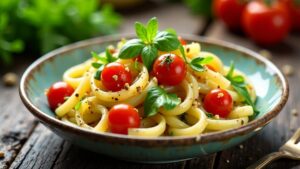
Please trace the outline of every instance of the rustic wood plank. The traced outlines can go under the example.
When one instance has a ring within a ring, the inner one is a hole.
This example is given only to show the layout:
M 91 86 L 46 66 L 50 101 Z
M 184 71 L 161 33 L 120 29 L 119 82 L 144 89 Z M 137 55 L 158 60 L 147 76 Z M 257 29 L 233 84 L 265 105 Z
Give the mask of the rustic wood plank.
M 168 28 L 172 28 L 176 30 L 180 34 L 197 34 L 203 30 L 206 25 L 206 21 L 204 17 L 192 15 L 187 7 L 179 3 L 169 4 L 162 1 L 157 1 L 154 3 L 147 2 L 147 5 L 142 6 L 138 9 L 133 11 L 125 11 L 128 13 L 124 13 L 124 18 L 123 23 L 125 23 L 121 26 L 120 33 L 134 33 L 135 31 L 133 26 L 136 21 L 140 22 L 145 23 L 151 18 L 155 16 L 158 17 L 160 30 L 163 30 Z
M 18 153 L 22 146 L 29 136 L 36 124 L 36 122 L 32 116 L 25 108 L 21 102 L 18 92 L 18 85 L 11 87 L 6 87 L 0 82 L 0 106 L 1 104 L 0 113 L 0 151 L 3 151 L 5 153 L 5 157 L 0 159 L 0 168 L 3 169 L 8 168 Z M 9 69 L 1 68 L 0 73 L 1 78 L 5 72 L 13 70 L 17 74 L 21 75 L 25 68 L 29 63 L 28 61 L 21 65 L 15 66 Z
M 299 88 L 300 80 L 300 69 L 299 65 L 300 61 L 299 35 L 291 35 L 282 43 L 272 48 L 267 49 L 273 54 L 272 60 L 280 69 L 283 65 L 288 64 L 292 65 L 295 69 L 295 75 L 288 77 L 290 88 L 290 97 L 286 106 L 276 119 L 272 122 L 261 132 L 241 145 L 222 152 L 220 156 L 220 160 L 216 167 L 217 168 L 244 168 L 253 163 L 263 156 L 271 152 L 278 150 L 278 148 L 288 140 L 293 133 L 300 125 L 300 117 L 291 114 L 291 108 L 300 111 L 300 92 Z M 256 45 L 242 35 L 238 35 L 227 31 L 221 23 L 216 22 L 208 29 L 207 36 L 235 43 L 249 48 L 256 51 L 260 51 L 263 48 Z M 289 160 L 284 159 L 267 166 L 271 168 L 281 168 L 300 167 L 300 162 Z

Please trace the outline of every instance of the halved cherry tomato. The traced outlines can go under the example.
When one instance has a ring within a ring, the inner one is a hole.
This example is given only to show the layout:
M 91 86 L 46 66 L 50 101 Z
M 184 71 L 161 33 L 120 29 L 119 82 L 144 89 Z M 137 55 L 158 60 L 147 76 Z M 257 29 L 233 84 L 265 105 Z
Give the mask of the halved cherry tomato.
M 101 81 L 104 86 L 107 90 L 114 91 L 119 91 L 124 88 L 124 87 L 126 83 L 131 84 L 132 80 L 132 76 L 129 70 L 126 70 L 125 66 L 119 63 L 115 62 L 111 63 L 110 63 L 105 66 L 101 74 Z
M 281 1 L 271 1 L 271 4 L 267 4 L 262 1 L 255 0 L 250 2 L 246 7 L 243 13 L 243 26 L 245 30 L 249 37 L 259 44 L 266 45 L 271 45 L 279 42 L 283 40 L 288 33 L 290 28 L 290 19 L 289 12 L 285 4 Z
M 188 43 L 180 36 L 178 36 L 178 40 L 180 41 L 181 45 L 186 45 Z
M 241 17 L 244 9 L 246 5 L 246 3 L 241 0 L 214 0 L 213 2 L 213 6 L 214 14 L 225 23 L 227 27 L 233 30 L 236 30 L 240 28 L 241 26 Z
M 204 105 L 203 103 L 204 108 L 206 111 L 215 115 L 219 115 L 219 116 L 224 118 L 228 116 L 228 115 L 231 111 L 233 107 L 233 103 L 231 95 L 225 90 L 221 89 L 216 89 L 212 90 L 205 96 L 204 101 Z
M 157 78 L 159 83 L 163 85 L 170 85 L 172 86 L 177 85 L 182 82 L 185 77 L 186 73 L 186 66 L 184 60 L 180 57 L 176 55 L 172 54 L 165 54 L 160 56 L 155 60 L 153 68 L 153 75 Z
M 109 123 L 109 124 L 111 132 L 121 134 L 127 134 L 129 128 L 138 128 L 140 125 L 140 117 L 138 113 L 137 109 L 136 109 L 130 105 L 126 104 L 120 104 L 113 106 L 110 110 L 108 115 Z
M 50 88 L 49 89 L 46 94 L 47 96 L 48 103 L 51 109 L 54 110 L 61 104 L 65 102 L 66 98 L 67 97 L 71 96 L 73 94 L 74 90 L 68 83 L 64 82 L 57 82 L 53 84 L 52 84 Z

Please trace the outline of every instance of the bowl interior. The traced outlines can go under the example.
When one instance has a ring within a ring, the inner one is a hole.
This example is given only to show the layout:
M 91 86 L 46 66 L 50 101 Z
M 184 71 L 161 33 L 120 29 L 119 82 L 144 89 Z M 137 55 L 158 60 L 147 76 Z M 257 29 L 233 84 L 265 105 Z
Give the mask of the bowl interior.
M 107 46 L 111 44 L 116 44 L 116 39 L 111 41 L 101 41 L 83 45 L 73 46 L 71 50 L 67 47 L 57 50 L 56 53 L 52 52 L 49 57 L 46 56 L 37 61 L 37 65 L 31 67 L 32 71 L 29 72 L 24 84 L 26 96 L 33 105 L 49 116 L 55 117 L 54 112 L 49 109 L 45 95 L 45 90 L 54 82 L 62 80 L 62 76 L 65 70 L 75 65 L 83 62 L 91 57 L 91 51 L 100 52 L 104 51 Z M 280 102 L 283 91 L 282 83 L 279 79 L 278 75 L 276 75 L 278 70 L 271 64 L 264 63 L 250 56 L 249 55 L 238 50 L 230 49 L 230 47 L 225 47 L 212 43 L 209 41 L 198 39 L 201 44 L 201 50 L 211 52 L 219 56 L 225 65 L 229 66 L 232 60 L 235 64 L 235 67 L 245 73 L 249 78 L 253 84 L 258 96 L 256 104 L 260 114 L 255 118 L 258 118 L 264 115 L 273 109 Z

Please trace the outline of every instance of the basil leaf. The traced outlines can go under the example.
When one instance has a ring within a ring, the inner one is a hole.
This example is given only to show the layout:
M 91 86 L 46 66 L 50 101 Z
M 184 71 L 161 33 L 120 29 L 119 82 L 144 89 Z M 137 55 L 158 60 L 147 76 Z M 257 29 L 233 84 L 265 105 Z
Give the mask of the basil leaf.
M 103 64 L 95 62 L 93 63 L 92 64 L 92 68 L 93 66 L 96 70 L 97 69 L 103 65 Z
M 208 118 L 213 118 L 215 116 L 212 114 L 207 112 L 205 113 Z
M 135 24 L 135 28 L 136 34 L 142 41 L 146 43 L 150 41 L 148 41 L 147 30 L 144 25 L 139 22 L 136 22 Z
M 243 76 L 239 75 L 236 76 L 231 78 L 233 82 L 234 81 L 236 83 L 237 83 L 241 84 L 245 82 L 245 80 Z
M 229 78 L 231 79 L 232 78 L 235 67 L 233 62 L 231 62 L 230 67 L 230 68 L 227 75 L 224 77 Z
M 74 108 L 77 112 L 79 110 L 82 104 L 82 101 L 79 101 L 75 106 Z
M 154 42 L 157 48 L 161 51 L 172 51 L 178 49 L 180 45 L 180 43 L 176 35 L 173 34 L 165 31 L 161 31 L 163 32 L 159 32 L 155 38 Z
M 142 60 L 145 65 L 149 71 L 150 69 L 151 71 L 152 65 L 158 54 L 158 52 L 157 48 L 152 45 L 148 45 L 144 47 L 142 51 Z
M 99 80 L 101 79 L 101 74 L 105 66 L 106 65 L 101 65 L 95 73 L 94 75 L 94 79 Z
M 147 34 L 148 42 L 153 42 L 153 40 L 157 34 L 158 30 L 158 22 L 156 17 L 154 17 L 148 21 L 147 26 Z
M 97 60 L 98 60 L 104 64 L 108 63 L 107 62 L 107 58 L 98 54 L 95 52 L 91 52 L 92 57 L 96 59 Z
M 165 31 L 175 35 L 176 37 L 177 35 L 177 33 L 175 29 L 171 28 L 167 28 Z
M 127 59 L 135 57 L 140 54 L 142 50 L 145 45 L 140 39 L 133 39 L 128 41 L 123 45 L 123 46 L 120 51 L 119 56 L 119 58 L 123 59 Z
M 180 99 L 175 95 L 177 94 L 170 94 L 166 92 L 163 88 L 156 86 L 157 87 L 152 87 L 147 93 L 147 95 L 144 104 L 144 113 L 146 117 L 152 116 L 157 114 L 158 110 L 160 107 L 164 107 L 166 110 L 170 110 L 174 108 L 180 103 Z
M 188 62 L 186 58 L 184 47 L 181 45 L 180 45 L 179 49 L 184 59 L 185 63 L 189 64 L 188 63 Z
M 106 56 L 108 64 L 109 63 L 114 62 L 118 59 L 114 57 L 113 57 L 108 48 L 106 50 Z
M 203 64 L 206 64 L 212 61 L 214 59 L 211 57 L 204 57 L 206 58 L 202 57 L 196 57 L 198 58 L 194 58 L 190 63 L 191 68 L 195 70 L 196 71 L 200 72 L 205 70 L 203 66 Z

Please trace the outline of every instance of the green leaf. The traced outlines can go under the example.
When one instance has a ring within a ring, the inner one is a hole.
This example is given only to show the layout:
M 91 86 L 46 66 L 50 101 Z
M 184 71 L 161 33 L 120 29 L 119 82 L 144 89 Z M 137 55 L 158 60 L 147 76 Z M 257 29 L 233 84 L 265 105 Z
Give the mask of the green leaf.
M 211 57 L 204 57 L 206 58 L 202 57 L 196 57 L 198 58 L 194 58 L 190 63 L 191 68 L 195 70 L 196 71 L 200 72 L 205 70 L 203 66 L 205 64 L 207 64 L 213 60 L 213 58 Z
M 91 53 L 92 57 L 96 59 L 97 61 L 98 59 L 101 63 L 106 64 L 108 62 L 106 57 L 100 55 L 95 52 L 92 51 Z
M 153 40 L 157 34 L 158 30 L 158 22 L 156 17 L 154 17 L 150 19 L 147 24 L 147 36 L 148 42 L 153 42 Z
M 230 68 L 227 75 L 225 76 L 228 80 L 230 78 L 231 79 L 232 78 L 235 67 L 233 62 L 231 62 L 230 67 Z
M 92 62 L 92 67 L 96 68 L 97 69 L 103 65 L 103 64 L 95 62 L 93 64 Z
M 142 56 L 142 60 L 144 64 L 147 68 L 149 70 L 151 70 L 152 66 L 154 61 L 158 55 L 158 51 L 156 47 L 152 45 L 148 45 L 143 48 L 141 56 Z
M 173 51 L 179 48 L 180 44 L 180 43 L 176 35 L 173 34 L 165 31 L 161 31 L 163 32 L 159 32 L 155 38 L 154 42 L 157 47 L 160 51 L 165 51 L 170 52 L 168 51 Z
M 74 108 L 77 112 L 79 110 L 82 104 L 82 101 L 79 101 L 75 106 Z
M 132 58 L 138 56 L 141 52 L 145 45 L 140 39 L 133 39 L 128 41 L 123 45 L 123 46 L 120 51 L 119 56 L 119 58 L 123 59 L 127 59 Z
M 135 25 L 135 30 L 137 35 L 144 43 L 148 43 L 149 41 L 148 35 L 147 34 L 147 30 L 144 25 L 139 22 L 136 22 Z
M 239 75 L 238 75 L 234 77 L 232 77 L 232 81 L 234 81 L 236 83 L 240 84 L 245 82 L 245 80 L 243 76 Z
M 180 44 L 180 45 L 179 49 L 183 57 L 186 64 L 188 64 L 188 62 L 186 58 L 184 47 Z
M 144 104 L 144 113 L 146 117 L 153 116 L 157 114 L 158 110 L 160 107 L 164 107 L 166 110 L 170 110 L 175 108 L 180 102 L 180 99 L 175 95 L 177 94 L 170 94 L 166 92 L 163 88 L 156 86 L 157 87 L 152 87 L 147 93 L 147 95 Z
M 105 66 L 106 65 L 101 65 L 97 70 L 94 75 L 94 79 L 99 80 L 101 79 L 101 74 Z
M 106 56 L 108 63 L 114 62 L 118 59 L 114 57 L 113 57 L 108 48 L 106 48 Z
M 175 29 L 171 28 L 167 28 L 165 31 L 175 35 L 176 37 L 177 35 L 177 33 Z
M 205 113 L 208 118 L 213 118 L 215 116 L 212 114 L 207 112 Z

